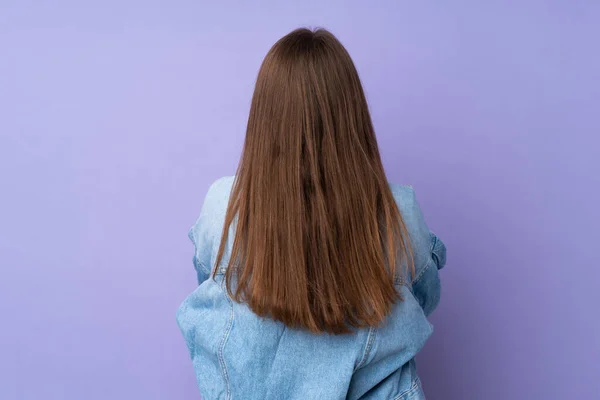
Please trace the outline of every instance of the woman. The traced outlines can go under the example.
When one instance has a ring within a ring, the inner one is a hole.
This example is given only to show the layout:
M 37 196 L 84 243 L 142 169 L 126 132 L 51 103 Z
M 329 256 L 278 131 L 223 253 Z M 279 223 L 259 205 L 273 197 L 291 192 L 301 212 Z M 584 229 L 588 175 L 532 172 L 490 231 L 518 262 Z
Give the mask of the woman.
M 426 226 L 412 188 L 387 183 L 363 90 L 351 58 L 339 41 L 328 31 L 299 29 L 280 39 L 267 54 L 259 72 L 252 101 L 243 153 L 235 177 L 220 178 L 209 188 L 199 218 L 189 234 L 196 247 L 194 262 L 200 285 L 178 309 L 177 318 L 191 355 L 203 399 L 424 399 L 413 359 L 433 331 L 427 317 L 439 303 L 440 287 L 438 271 L 445 263 L 445 246 Z

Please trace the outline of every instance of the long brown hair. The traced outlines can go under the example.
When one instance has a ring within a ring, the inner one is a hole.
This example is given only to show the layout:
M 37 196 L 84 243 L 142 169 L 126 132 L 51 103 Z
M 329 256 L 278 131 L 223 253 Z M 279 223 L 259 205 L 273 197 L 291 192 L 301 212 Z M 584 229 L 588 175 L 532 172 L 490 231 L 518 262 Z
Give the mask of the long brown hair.
M 298 29 L 281 38 L 268 52 L 259 71 L 252 100 L 244 146 L 229 202 L 216 264 L 220 264 L 224 254 L 229 227 L 234 223 L 235 235 L 225 277 L 228 294 L 237 302 L 245 302 L 258 315 L 281 321 L 287 326 L 307 329 L 314 332 L 346 333 L 353 327 L 377 326 L 386 317 L 395 301 L 402 301 L 393 283 L 402 264 L 410 274 L 413 270 L 408 234 L 386 179 L 366 101 L 357 71 L 347 51 L 331 33 L 325 30 Z

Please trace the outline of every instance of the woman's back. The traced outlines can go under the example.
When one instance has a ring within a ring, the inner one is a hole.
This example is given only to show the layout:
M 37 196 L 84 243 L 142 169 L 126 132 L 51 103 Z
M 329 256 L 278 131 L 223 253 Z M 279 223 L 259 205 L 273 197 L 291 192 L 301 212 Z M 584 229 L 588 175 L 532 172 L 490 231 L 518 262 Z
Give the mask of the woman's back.
M 196 247 L 194 261 L 200 286 L 180 307 L 177 318 L 193 359 L 201 392 L 205 399 L 423 399 L 413 359 L 433 331 L 426 317 L 439 300 L 438 270 L 445 262 L 445 246 L 428 230 L 411 188 L 388 184 L 369 111 L 357 70 L 344 46 L 328 31 L 299 29 L 280 39 L 267 53 L 258 74 L 250 110 L 243 151 L 235 177 L 221 178 L 210 187 L 199 218 L 189 234 Z
M 423 399 L 424 395 L 415 369 L 414 358 L 433 331 L 426 318 L 438 304 L 440 293 L 438 270 L 445 264 L 445 246 L 427 227 L 412 188 L 391 184 L 390 188 L 410 238 L 414 274 L 398 274 L 393 284 L 401 299 L 393 303 L 391 311 L 378 327 L 353 328 L 346 334 L 313 333 L 306 329 L 289 327 L 281 321 L 257 316 L 246 303 L 233 301 L 225 286 L 225 276 L 236 230 L 235 223 L 229 227 L 229 234 L 223 244 L 223 254 L 217 267 L 210 267 L 216 264 L 234 177 L 225 177 L 215 182 L 209 190 L 203 204 L 200 216 L 190 232 L 190 237 L 195 245 L 194 263 L 198 276 L 199 287 L 187 298 L 178 310 L 177 319 L 191 354 L 201 394 L 208 399 Z

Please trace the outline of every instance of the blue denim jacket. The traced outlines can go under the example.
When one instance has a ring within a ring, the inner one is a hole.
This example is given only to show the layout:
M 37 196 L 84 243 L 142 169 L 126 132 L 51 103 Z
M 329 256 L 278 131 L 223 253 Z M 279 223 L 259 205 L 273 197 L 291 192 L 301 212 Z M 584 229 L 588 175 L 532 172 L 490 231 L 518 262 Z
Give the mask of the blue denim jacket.
M 178 310 L 177 321 L 187 343 L 196 373 L 198 386 L 204 399 L 264 400 L 395 399 L 425 399 L 416 370 L 414 358 L 432 333 L 432 326 L 426 318 L 437 306 L 440 296 L 440 281 L 437 271 L 445 265 L 445 246 L 427 227 L 412 188 L 407 186 L 390 185 L 412 240 L 416 273 L 410 283 L 398 278 L 397 289 L 404 299 L 395 305 L 384 323 L 378 327 L 358 329 L 346 335 L 314 334 L 303 330 L 291 329 L 279 322 L 258 317 L 246 305 L 233 302 L 224 289 L 223 273 L 228 260 L 225 256 L 214 280 L 210 278 L 211 268 L 215 262 L 233 177 L 225 177 L 214 182 L 207 193 L 199 218 L 188 234 L 195 245 L 194 265 L 197 272 L 199 287 L 187 297 Z M 230 232 L 227 249 L 231 249 L 233 236 Z

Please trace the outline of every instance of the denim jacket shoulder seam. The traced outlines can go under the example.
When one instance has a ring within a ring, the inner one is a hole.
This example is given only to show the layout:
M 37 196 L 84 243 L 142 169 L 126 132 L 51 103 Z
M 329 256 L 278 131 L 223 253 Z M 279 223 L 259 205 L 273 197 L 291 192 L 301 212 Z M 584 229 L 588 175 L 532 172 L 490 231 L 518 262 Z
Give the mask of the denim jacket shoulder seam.
M 376 334 L 375 327 L 370 327 L 369 330 L 366 343 L 365 346 L 362 357 L 359 363 L 354 370 L 355 371 L 363 367 L 366 362 L 366 361 L 370 354 Z

